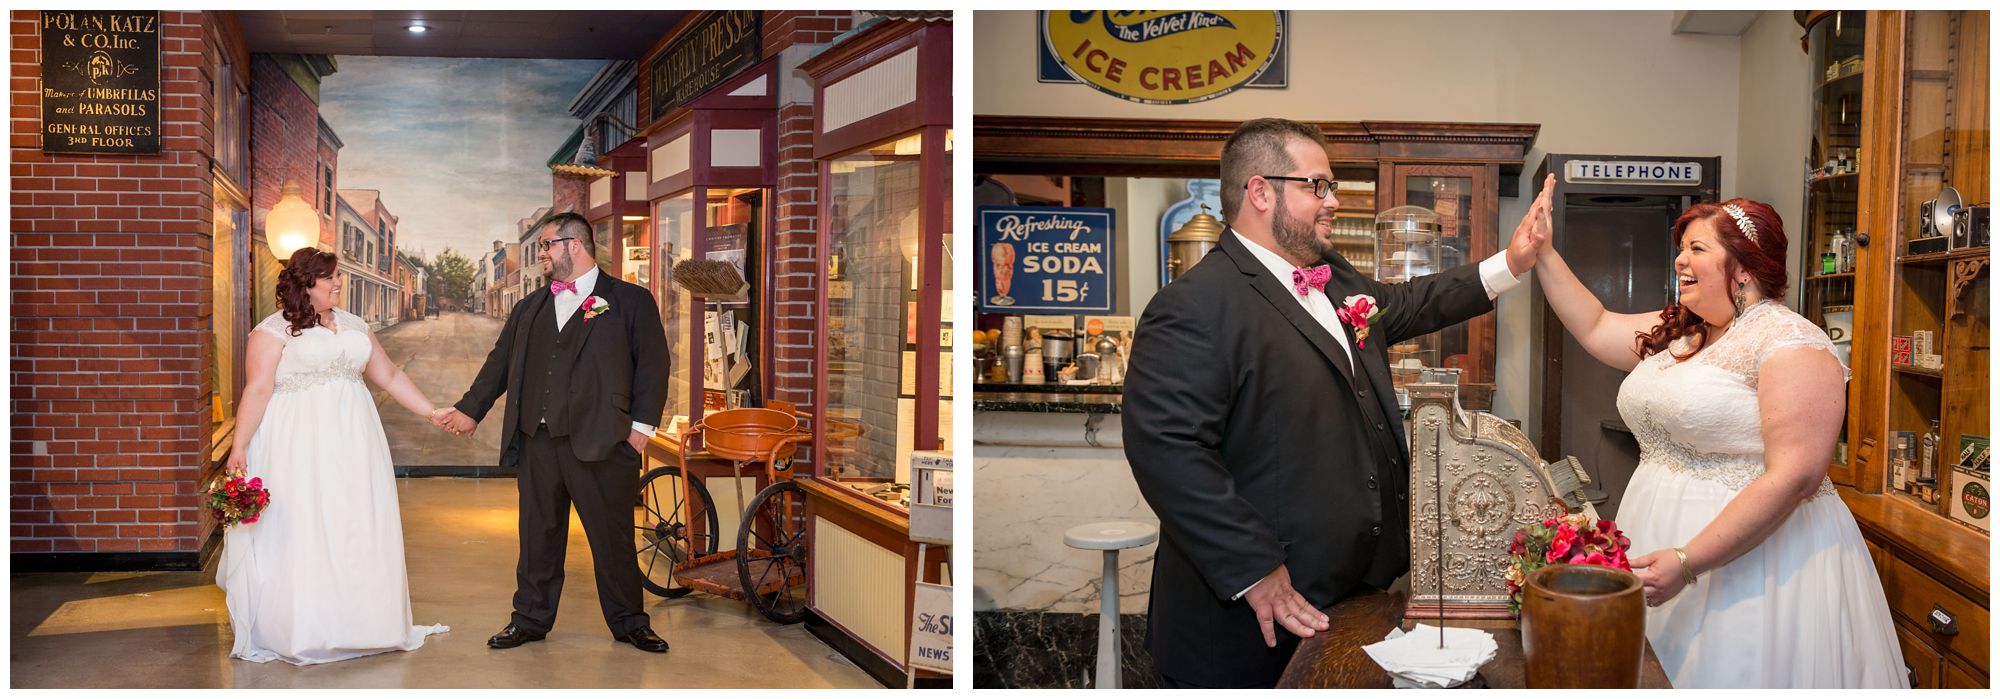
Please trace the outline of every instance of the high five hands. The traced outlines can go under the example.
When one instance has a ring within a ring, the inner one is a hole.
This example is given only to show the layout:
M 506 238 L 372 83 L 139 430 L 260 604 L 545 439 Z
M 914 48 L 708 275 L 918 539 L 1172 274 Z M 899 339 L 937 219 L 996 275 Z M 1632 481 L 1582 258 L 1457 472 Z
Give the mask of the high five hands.
M 1547 178 L 1540 192 L 1515 229 L 1507 249 L 1507 263 L 1512 274 L 1519 276 L 1533 267 L 1541 250 L 1547 245 L 1552 236 L 1552 193 L 1555 182 L 1553 172 Z
M 471 433 L 476 426 L 475 422 L 469 417 L 451 407 L 443 407 L 431 411 L 430 420 L 434 425 L 455 435 L 463 436 Z

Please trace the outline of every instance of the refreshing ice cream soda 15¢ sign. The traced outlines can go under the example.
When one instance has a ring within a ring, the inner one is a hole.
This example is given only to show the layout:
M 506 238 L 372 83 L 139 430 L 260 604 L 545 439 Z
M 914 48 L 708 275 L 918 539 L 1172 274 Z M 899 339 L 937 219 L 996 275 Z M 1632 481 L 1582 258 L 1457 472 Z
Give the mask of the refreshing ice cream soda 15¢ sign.
M 1048 64 L 1055 62 L 1068 77 L 1120 98 L 1147 104 L 1184 104 L 1216 98 L 1246 86 L 1282 86 L 1284 16 L 1281 11 L 1207 11 L 1203 10 L 1143 11 L 1078 10 L 1040 12 L 1045 81 L 1054 78 Z

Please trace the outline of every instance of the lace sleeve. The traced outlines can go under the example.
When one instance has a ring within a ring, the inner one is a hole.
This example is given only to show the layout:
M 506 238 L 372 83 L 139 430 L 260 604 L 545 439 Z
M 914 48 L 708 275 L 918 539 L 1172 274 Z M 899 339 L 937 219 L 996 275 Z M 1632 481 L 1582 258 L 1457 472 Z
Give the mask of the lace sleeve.
M 343 331 L 350 329 L 356 329 L 366 335 L 373 335 L 373 329 L 367 321 L 359 316 L 341 309 L 335 309 L 336 321 L 340 324 L 339 329 Z
M 261 331 L 266 332 L 276 337 L 285 345 L 289 345 L 291 341 L 295 339 L 289 332 L 290 324 L 280 313 L 273 313 L 267 317 L 254 328 L 253 332 Z
M 1841 366 L 1844 380 L 1851 380 L 1851 370 L 1840 359 L 1838 353 L 1824 330 L 1803 317 L 1783 308 L 1762 315 L 1754 328 L 1758 341 L 1757 362 L 1760 366 L 1780 351 L 1800 347 L 1820 349 L 1832 356 Z

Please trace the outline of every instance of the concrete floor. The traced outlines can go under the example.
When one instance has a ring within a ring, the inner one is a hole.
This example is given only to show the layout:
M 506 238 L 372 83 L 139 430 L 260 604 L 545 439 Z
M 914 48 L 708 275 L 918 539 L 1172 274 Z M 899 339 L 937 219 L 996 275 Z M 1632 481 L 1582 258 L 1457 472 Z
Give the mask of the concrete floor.
M 415 623 L 447 623 L 452 631 L 431 637 L 423 648 L 301 668 L 280 661 L 260 664 L 229 658 L 232 636 L 223 596 L 210 570 L 198 573 L 25 574 L 11 576 L 10 668 L 12 688 L 496 688 L 813 687 L 880 688 L 877 682 L 799 625 L 783 626 L 767 621 L 743 602 L 697 593 L 676 601 L 646 595 L 653 626 L 673 647 L 664 655 L 646 653 L 611 639 L 597 605 L 588 547 L 573 515 L 559 620 L 547 640 L 503 651 L 486 648 L 485 640 L 508 622 L 516 551 L 515 482 L 511 479 L 439 479 L 402 479 L 398 481 Z

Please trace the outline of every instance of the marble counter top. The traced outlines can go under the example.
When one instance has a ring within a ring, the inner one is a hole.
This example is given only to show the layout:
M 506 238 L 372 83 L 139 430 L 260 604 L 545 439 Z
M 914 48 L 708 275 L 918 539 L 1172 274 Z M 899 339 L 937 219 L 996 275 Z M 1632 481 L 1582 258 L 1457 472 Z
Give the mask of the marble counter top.
M 973 405 L 975 412 L 1086 413 L 1115 414 L 1121 411 L 1123 394 L 1047 392 L 1049 391 L 1019 392 L 975 391 Z

